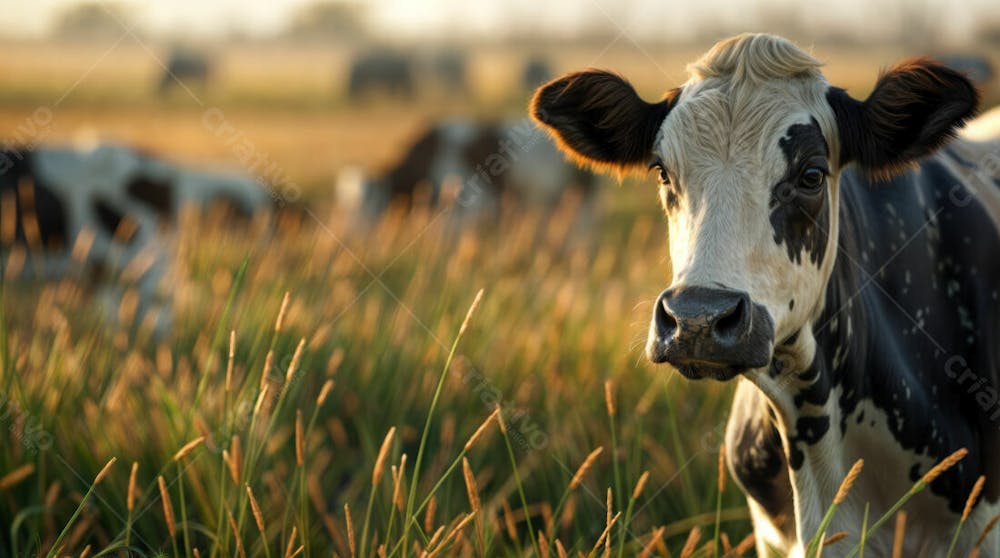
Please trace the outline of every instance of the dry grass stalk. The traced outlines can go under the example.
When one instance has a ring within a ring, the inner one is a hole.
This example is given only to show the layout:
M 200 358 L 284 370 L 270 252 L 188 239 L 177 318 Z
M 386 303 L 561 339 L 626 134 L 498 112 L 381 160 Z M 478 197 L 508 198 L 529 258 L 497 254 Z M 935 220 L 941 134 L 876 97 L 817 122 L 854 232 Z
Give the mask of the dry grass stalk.
M 733 554 L 735 557 L 739 557 L 748 552 L 754 547 L 756 541 L 754 536 L 754 534 L 747 535 L 740 543 L 739 542 L 733 550 Z
M 269 350 L 265 358 L 265 364 L 261 376 L 259 388 L 262 393 L 266 390 L 269 380 L 270 372 L 272 368 L 274 355 L 273 350 Z M 259 402 L 257 406 L 259 407 Z
M 477 294 L 464 319 L 459 330 L 458 336 L 461 337 L 467 329 L 473 315 L 480 303 L 483 297 L 484 289 L 480 289 Z
M 732 546 L 730 540 L 728 536 L 725 532 L 721 532 L 719 537 L 721 542 L 722 550 L 724 556 L 730 555 L 732 551 Z
M 974 547 L 977 551 L 991 531 L 995 528 L 997 524 L 1000 519 L 1000 512 L 999 514 L 994 515 L 986 525 L 981 532 L 978 538 Z
M 437 502 L 436 495 L 432 495 L 425 510 L 424 525 L 425 531 L 430 531 L 433 529 L 435 513 L 436 512 Z
M 297 527 L 293 526 L 286 548 L 284 555 L 283 553 L 284 558 L 290 558 L 293 556 L 293 552 L 294 544 L 296 540 L 297 536 Z M 352 544 L 352 555 L 354 555 L 354 550 Z
M 693 554 L 697 547 L 697 545 L 701 538 L 701 530 L 699 527 L 695 526 L 690 532 L 682 549 L 680 554 L 680 558 L 690 558 Z
M 613 504 L 613 496 L 612 489 L 609 487 L 606 494 L 606 527 L 609 531 L 609 535 L 605 540 L 605 547 L 604 554 L 605 558 L 609 558 L 611 550 L 610 545 L 611 540 L 610 533 L 610 526 L 612 518 Z
M 942 474 L 948 470 L 961 460 L 968 454 L 968 450 L 966 448 L 962 448 L 947 457 L 938 464 L 929 470 L 921 479 L 921 483 L 928 485 L 932 483 Z
M 234 483 L 238 487 L 241 483 L 242 461 L 241 443 L 238 435 L 234 435 L 231 440 L 228 456 L 227 465 Z M 227 455 L 224 451 L 224 457 Z
M 284 294 L 277 318 L 275 323 L 274 330 L 275 333 L 280 333 L 283 329 L 284 324 L 284 320 L 289 303 L 290 297 L 290 292 L 286 291 Z
M 899 511 L 896 516 L 896 518 L 892 553 L 892 558 L 903 558 L 903 546 L 905 535 L 907 515 L 905 511 Z
M 252 514 L 261 536 L 265 538 L 266 542 L 266 528 L 261 510 L 249 484 L 248 483 L 245 487 L 250 501 Z
M 655 529 L 650 539 L 645 546 L 644 546 L 639 554 L 639 558 L 649 558 L 658 547 L 663 544 L 662 538 L 665 528 L 661 526 Z
M 483 435 L 490 424 L 499 413 L 499 406 L 491 413 L 472 435 L 465 444 L 463 450 L 467 452 L 479 438 Z
M 234 364 L 236 337 L 235 330 L 231 330 L 230 337 L 229 351 L 228 356 L 225 380 L 225 390 L 227 393 L 231 391 L 232 383 L 232 377 L 234 366 Z
M 226 509 L 227 513 L 229 522 L 233 533 L 235 538 L 236 547 L 239 555 L 242 558 L 246 558 L 246 555 L 242 540 L 235 520 L 230 510 Z
M 467 497 L 472 511 L 477 512 L 480 510 L 481 506 L 478 490 L 478 486 L 473 473 L 471 467 L 467 458 L 463 457 L 462 462 L 463 472 L 467 493 Z
M 600 536 L 588 555 L 588 558 L 595 556 L 600 547 L 606 543 L 610 536 L 610 531 L 621 515 L 620 511 L 607 522 L 606 527 Z
M 726 466 L 725 462 L 726 450 L 725 444 L 724 443 L 720 445 L 718 456 L 717 469 L 717 488 L 719 493 L 725 492 Z
M 164 479 L 161 474 L 157 479 L 161 498 L 162 505 L 168 532 L 171 538 L 176 537 L 176 526 L 174 514 L 170 496 L 165 483 Z
M 604 391 L 606 410 L 609 417 L 614 417 L 616 412 L 614 401 L 613 384 L 612 380 L 609 379 L 604 382 Z
M 503 415 L 503 411 L 501 406 L 498 402 L 495 406 L 495 409 L 498 425 L 500 428 L 501 432 L 504 436 L 508 435 L 506 424 Z
M 345 515 L 346 528 L 348 535 L 348 541 L 352 558 L 356 556 L 356 542 L 353 522 L 350 510 L 349 504 L 345 503 L 344 507 Z
M 549 545 L 543 530 L 539 530 L 537 535 L 540 554 L 540 558 L 549 558 Z
M 126 503 L 128 512 L 132 513 L 134 509 L 135 499 L 136 499 L 138 462 L 133 462 L 130 472 L 127 493 L 127 498 Z
M 984 485 L 985 480 L 985 476 L 980 476 L 974 485 L 968 497 L 961 517 L 961 521 L 966 521 L 971 513 L 980 495 Z
M 296 462 L 298 467 L 303 467 L 305 459 L 305 447 L 303 423 L 301 410 L 296 410 L 295 433 L 295 448 Z
M 99 484 L 106 476 L 110 471 L 112 467 L 117 460 L 117 457 L 112 457 L 101 470 L 96 476 L 93 482 L 93 486 Z
M 516 523 L 513 517 L 513 512 L 508 502 L 504 499 L 502 502 L 503 516 L 503 521 L 508 537 L 513 541 L 517 541 L 517 534 Z
M 293 354 L 293 356 L 289 366 L 286 372 L 285 381 L 286 385 L 290 383 L 299 365 L 305 344 L 305 339 L 301 338 Z
M 568 555 L 565 549 L 560 540 L 556 539 L 555 543 L 556 545 L 557 555 L 561 558 L 568 558 Z
M 376 458 L 371 481 L 372 486 L 375 487 L 383 476 L 385 463 L 392 445 L 396 429 L 393 425 L 389 430 L 384 438 Z
M 184 445 L 181 449 L 177 451 L 173 457 L 173 461 L 179 461 L 185 457 L 189 454 L 196 448 L 205 441 L 205 436 L 201 436 L 191 441 Z
M 0 478 L 0 490 L 9 488 L 24 480 L 34 472 L 35 468 L 34 464 L 28 464 L 21 466 Z
M 441 542 L 428 556 L 432 557 L 451 543 L 478 514 L 475 512 L 471 512 L 464 517 L 444 538 Z
M 864 466 L 864 459 L 859 459 L 854 464 L 843 480 L 837 492 L 833 501 L 834 505 L 839 505 L 846 499 L 851 488 L 855 482 Z
M 644 489 L 647 484 L 650 477 L 650 471 L 645 471 L 640 477 L 636 484 L 632 494 L 632 499 L 637 500 L 641 495 Z
M 393 476 L 393 494 L 392 500 L 401 513 L 404 509 L 405 503 L 403 496 L 403 490 L 405 470 L 407 455 L 402 453 L 398 470 L 396 466 L 392 466 Z
M 334 381 L 331 379 L 327 379 L 324 383 L 321 389 L 317 398 L 316 403 L 317 407 L 322 407 L 324 404 L 334 386 Z
M 91 545 L 87 545 L 83 550 L 80 555 L 79 558 L 86 558 L 90 555 L 91 549 Z
M 850 535 L 846 532 L 842 531 L 833 534 L 829 536 L 823 541 L 822 546 L 829 546 L 834 544 L 846 538 Z
M 584 477 L 603 450 L 603 447 L 598 447 L 587 456 L 572 478 L 568 489 L 571 491 L 579 487 L 582 482 Z
M 259 395 L 254 407 L 253 414 L 254 418 L 259 415 L 264 402 L 266 398 L 268 392 L 269 386 L 265 383 L 262 388 Z

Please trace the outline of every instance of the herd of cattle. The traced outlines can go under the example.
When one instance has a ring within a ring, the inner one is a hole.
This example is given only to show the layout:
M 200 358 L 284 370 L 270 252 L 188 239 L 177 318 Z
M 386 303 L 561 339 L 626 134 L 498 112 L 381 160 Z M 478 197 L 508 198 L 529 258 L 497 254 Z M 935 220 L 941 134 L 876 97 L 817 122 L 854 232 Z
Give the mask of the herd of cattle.
M 389 47 L 376 47 L 356 53 L 352 60 L 346 77 L 346 91 L 349 99 L 356 102 L 371 96 L 385 95 L 405 100 L 413 99 L 420 91 L 444 92 L 453 96 L 465 96 L 471 93 L 467 54 L 457 49 L 442 49 L 429 53 L 417 54 Z M 178 47 L 170 51 L 157 87 L 159 94 L 165 95 L 182 84 L 186 87 L 204 89 L 213 72 L 214 63 L 207 53 L 187 47 Z M 520 92 L 529 92 L 552 77 L 550 63 L 538 54 L 527 57 L 523 64 L 519 78 Z M 337 79 L 338 85 L 345 80 Z

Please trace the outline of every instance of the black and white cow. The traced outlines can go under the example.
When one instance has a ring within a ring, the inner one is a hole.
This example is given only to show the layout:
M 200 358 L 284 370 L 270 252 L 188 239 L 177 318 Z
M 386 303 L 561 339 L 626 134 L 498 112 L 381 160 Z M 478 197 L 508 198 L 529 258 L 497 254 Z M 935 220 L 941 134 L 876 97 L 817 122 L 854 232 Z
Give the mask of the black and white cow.
M 978 94 L 965 76 L 927 59 L 910 60 L 884 72 L 863 102 L 825 81 L 816 59 L 784 39 L 766 35 L 743 35 L 721 42 L 690 67 L 690 79 L 657 102 L 645 102 L 621 76 L 599 71 L 583 71 L 550 82 L 536 92 L 531 111 L 568 152 L 589 166 L 620 172 L 651 168 L 659 175 L 659 195 L 667 217 L 673 277 L 655 304 L 645 353 L 655 363 L 670 363 L 687 378 L 739 382 L 726 434 L 728 466 L 748 497 L 761 557 L 772 547 L 784 555 L 801 556 L 852 463 L 863 457 L 867 465 L 827 531 L 851 534 L 835 553 L 842 556 L 858 540 L 866 502 L 877 519 L 937 462 L 962 447 L 970 454 L 909 503 L 904 556 L 943 557 L 971 489 L 981 474 L 986 487 L 959 539 L 955 556 L 965 556 L 989 519 L 1000 510 L 1000 199 L 1000 139 L 987 144 L 952 138 L 976 109 Z M 877 557 L 891 555 L 891 528 L 875 532 L 866 552 Z M 986 539 L 982 555 L 1000 556 L 1000 538 L 995 531 Z
M 443 120 L 428 127 L 412 142 L 400 159 L 375 177 L 367 178 L 356 168 L 345 169 L 337 183 L 337 198 L 341 208 L 356 211 L 368 219 L 377 217 L 392 206 L 408 211 L 416 204 L 424 203 L 432 208 L 444 203 L 443 197 L 452 197 L 453 217 L 495 219 L 505 198 L 521 207 L 551 209 L 569 192 L 575 193 L 582 202 L 589 202 L 596 187 L 596 179 L 593 174 L 567 162 L 546 133 L 528 119 L 505 122 L 483 122 L 456 117 Z
M 218 207 L 235 217 L 249 217 L 269 209 L 272 200 L 263 187 L 253 178 L 236 174 L 209 173 L 185 168 L 125 147 L 105 143 L 94 148 L 48 147 L 0 150 L 0 257 L 5 273 L 14 273 L 12 267 L 21 268 L 16 277 L 52 279 L 81 271 L 97 280 L 97 294 L 109 320 L 116 318 L 124 289 L 133 287 L 138 295 L 137 320 L 150 319 L 154 333 L 165 334 L 170 326 L 169 286 L 161 285 L 170 274 L 170 235 L 184 206 L 205 209 Z

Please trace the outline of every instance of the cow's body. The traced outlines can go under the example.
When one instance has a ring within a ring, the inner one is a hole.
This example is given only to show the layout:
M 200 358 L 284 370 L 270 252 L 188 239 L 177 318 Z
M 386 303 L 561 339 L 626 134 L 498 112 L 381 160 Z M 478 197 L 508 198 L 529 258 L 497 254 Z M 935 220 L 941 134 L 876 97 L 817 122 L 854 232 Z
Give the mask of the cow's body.
M 977 476 L 986 475 L 989 491 L 965 528 L 976 534 L 996 512 L 1000 486 L 1000 342 L 1000 282 L 999 175 L 987 157 L 1000 158 L 1000 144 L 954 143 L 908 172 L 877 184 L 848 169 L 840 177 L 839 251 L 821 314 L 815 322 L 815 358 L 811 364 L 783 360 L 780 349 L 776 351 L 776 365 L 787 362 L 796 367 L 793 381 L 770 370 L 741 381 L 727 431 L 730 469 L 751 498 L 756 523 L 769 525 L 757 533 L 773 533 L 771 545 L 790 552 L 795 546 L 796 529 L 813 534 L 840 483 L 855 459 L 864 458 L 868 466 L 827 532 L 858 531 L 867 501 L 873 518 L 881 515 L 935 464 L 959 447 L 968 448 L 971 454 L 907 506 L 911 524 L 937 523 L 942 531 L 909 531 L 904 556 L 943 556 L 951 540 L 939 533 L 952 532 Z M 890 555 L 889 539 L 877 539 L 871 544 L 873 556 Z M 986 556 L 1000 552 L 993 537 Z M 970 540 L 955 555 L 967 555 Z M 976 376 L 961 378 L 967 369 Z
M 392 206 L 408 211 L 416 203 L 434 207 L 440 205 L 442 197 L 454 197 L 452 217 L 464 219 L 491 219 L 497 216 L 503 199 L 509 199 L 520 206 L 552 209 L 569 191 L 589 202 L 596 187 L 596 178 L 566 161 L 546 134 L 527 119 L 497 123 L 451 118 L 430 126 L 414 141 L 399 160 L 374 179 L 366 180 L 355 173 L 338 182 L 338 196 L 345 207 L 360 205 L 366 218 L 376 217 Z
M 869 97 L 861 101 L 825 81 L 818 60 L 780 37 L 748 34 L 722 41 L 689 68 L 692 78 L 656 103 L 645 102 L 621 76 L 599 71 L 578 72 L 548 83 L 535 94 L 532 113 L 555 134 L 564 149 L 589 166 L 623 172 L 647 166 L 658 170 L 660 198 L 668 221 L 672 279 L 655 303 L 645 352 L 652 362 L 669 363 L 686 378 L 739 382 L 726 436 L 728 465 L 749 498 L 759 555 L 803 556 L 850 469 L 861 458 L 865 465 L 825 533 L 847 532 L 848 538 L 823 554 L 847 555 L 860 541 L 865 505 L 870 505 L 869 525 L 884 514 L 936 465 L 963 448 L 969 453 L 908 502 L 903 556 L 944 557 L 978 478 L 983 477 L 983 491 L 957 541 L 954 556 L 967 556 L 1000 506 L 1000 226 L 1000 134 L 989 134 L 990 124 L 976 126 L 975 137 L 990 141 L 951 140 L 976 110 L 979 95 L 966 76 L 928 58 L 905 61 L 882 74 Z M 884 527 L 868 537 L 867 555 L 892 555 L 893 529 Z M 983 555 L 1000 555 L 1000 533 L 991 531 L 979 549 Z
M 170 309 L 161 285 L 170 270 L 171 233 L 183 208 L 209 209 L 217 206 L 236 216 L 247 217 L 270 208 L 270 196 L 253 178 L 236 175 L 202 172 L 181 167 L 127 148 L 114 145 L 102 145 L 92 149 L 52 147 L 0 151 L 0 250 L 3 254 L 5 267 L 15 264 L 22 269 L 18 276 L 58 278 L 78 270 L 98 280 L 98 293 L 110 319 L 117 316 L 123 288 L 134 288 L 139 298 L 138 319 L 148 318 L 157 333 L 166 333 L 170 322 Z

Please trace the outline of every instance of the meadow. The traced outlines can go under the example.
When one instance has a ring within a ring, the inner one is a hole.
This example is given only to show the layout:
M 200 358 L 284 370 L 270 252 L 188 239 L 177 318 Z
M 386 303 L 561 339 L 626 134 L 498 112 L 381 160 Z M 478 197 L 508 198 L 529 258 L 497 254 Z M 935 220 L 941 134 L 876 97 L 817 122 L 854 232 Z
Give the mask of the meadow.
M 390 161 L 423 124 L 446 111 L 485 116 L 518 113 L 526 100 L 512 90 L 514 53 L 495 49 L 476 53 L 475 97 L 455 101 L 427 99 L 412 107 L 381 100 L 354 107 L 338 96 L 335 77 L 344 55 L 314 50 L 227 48 L 223 74 L 206 90 L 157 100 L 150 96 L 158 71 L 145 48 L 127 41 L 117 47 L 13 43 L 0 50 L 0 133 L 11 143 L 60 143 L 98 136 L 131 143 L 188 163 L 238 165 L 231 148 L 204 126 L 204 112 L 215 106 L 299 187 L 306 212 L 236 230 L 196 216 L 182 220 L 176 235 L 176 272 L 167 285 L 178 315 L 170 339 L 157 339 L 122 305 L 119 324 L 99 323 L 90 286 L 75 277 L 46 282 L 3 279 L 0 302 L 0 555 L 268 556 L 636 556 L 750 555 L 748 510 L 738 489 L 719 470 L 719 454 L 732 385 L 685 381 L 673 371 L 646 363 L 641 353 L 652 300 L 668 281 L 663 223 L 648 182 L 609 183 L 598 195 L 599 223 L 587 236 L 566 235 L 572 220 L 572 202 L 550 215 L 510 211 L 495 230 L 451 227 L 448 207 L 424 208 L 362 228 L 332 205 L 335 174 L 346 163 L 375 168 Z M 561 54 L 556 67 L 602 66 L 620 69 L 650 95 L 683 79 L 683 66 L 700 48 L 649 57 L 626 43 L 610 48 Z M 831 61 L 830 79 L 864 92 L 882 63 L 898 57 L 895 49 L 843 53 Z M 32 122 L 40 106 L 51 110 L 46 123 Z

